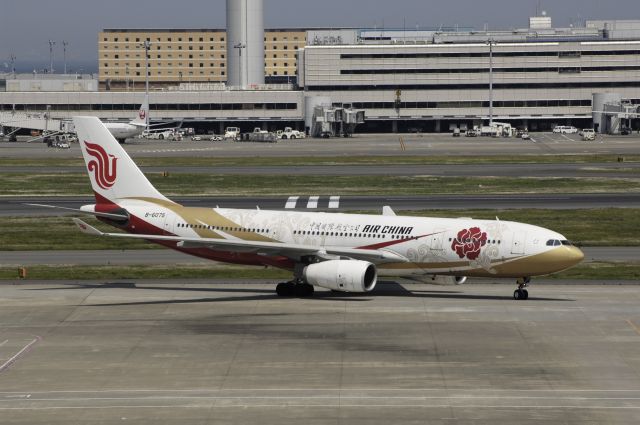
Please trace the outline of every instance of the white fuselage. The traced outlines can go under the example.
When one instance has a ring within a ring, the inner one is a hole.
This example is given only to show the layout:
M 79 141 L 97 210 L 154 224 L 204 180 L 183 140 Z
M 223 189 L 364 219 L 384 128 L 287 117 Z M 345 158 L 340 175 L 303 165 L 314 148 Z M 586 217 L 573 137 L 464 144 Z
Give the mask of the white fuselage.
M 427 218 L 329 213 L 171 207 L 156 205 L 141 200 L 128 202 L 123 207 L 131 214 L 145 222 L 142 227 L 153 228 L 162 233 L 188 238 L 207 238 L 235 240 L 256 240 L 280 242 L 286 244 L 312 246 L 320 248 L 333 246 L 379 250 L 395 253 L 409 261 L 400 262 L 382 260 L 376 264 L 380 275 L 399 276 L 424 275 L 474 276 L 481 277 L 515 277 L 545 275 L 571 267 L 582 259 L 582 253 L 558 233 L 539 227 L 515 222 L 443 218 Z M 217 258 L 214 251 L 210 257 L 200 251 L 197 255 L 229 262 L 227 258 Z M 275 264 L 272 258 L 263 262 L 257 257 L 256 264 Z M 248 256 L 239 256 L 239 263 L 250 263 Z M 126 229 L 135 233 L 137 229 Z
M 110 123 L 104 123 L 107 128 L 114 137 L 118 140 L 123 140 L 135 137 L 141 134 L 145 130 L 145 126 L 135 125 L 128 123 L 120 123 L 112 122 Z

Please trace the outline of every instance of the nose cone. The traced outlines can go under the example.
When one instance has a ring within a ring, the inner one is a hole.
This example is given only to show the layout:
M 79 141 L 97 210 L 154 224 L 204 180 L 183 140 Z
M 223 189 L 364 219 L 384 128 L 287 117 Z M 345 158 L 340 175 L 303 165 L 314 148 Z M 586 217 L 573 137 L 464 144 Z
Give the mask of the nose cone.
M 580 263 L 584 258 L 584 253 L 578 248 L 574 246 L 564 246 L 554 251 L 556 263 L 560 266 L 562 270 L 570 268 Z

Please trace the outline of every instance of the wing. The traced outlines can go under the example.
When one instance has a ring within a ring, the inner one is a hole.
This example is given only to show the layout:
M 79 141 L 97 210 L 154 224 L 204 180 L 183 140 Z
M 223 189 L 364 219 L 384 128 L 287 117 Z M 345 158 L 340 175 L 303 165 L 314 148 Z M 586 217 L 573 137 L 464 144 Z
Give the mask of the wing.
M 176 236 L 169 236 L 117 233 L 104 233 L 77 218 L 72 219 L 83 233 L 95 236 L 100 236 L 135 239 L 141 239 L 151 241 L 165 241 L 176 242 L 179 248 L 208 248 L 213 250 L 243 253 L 252 253 L 273 256 L 279 255 L 293 259 L 299 259 L 306 256 L 316 256 L 323 259 L 336 259 L 336 257 L 347 257 L 377 263 L 396 262 L 410 262 L 407 258 L 394 252 L 383 250 L 372 250 L 331 246 L 318 246 L 291 244 L 276 242 L 266 242 L 201 238 L 192 238 Z

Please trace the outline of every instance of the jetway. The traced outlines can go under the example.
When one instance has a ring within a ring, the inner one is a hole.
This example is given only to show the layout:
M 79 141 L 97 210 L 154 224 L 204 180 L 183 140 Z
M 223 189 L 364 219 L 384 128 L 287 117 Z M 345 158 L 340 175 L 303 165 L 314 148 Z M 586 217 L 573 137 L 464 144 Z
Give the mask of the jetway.
M 14 129 L 7 134 L 15 133 L 19 129 L 39 130 L 45 135 L 50 135 L 64 133 L 76 133 L 72 122 L 67 120 L 54 119 L 50 118 L 48 113 L 29 113 L 13 111 L 0 111 L 0 127 Z
M 619 134 L 631 131 L 634 127 L 634 121 L 637 127 L 637 121 L 640 117 L 640 104 L 634 104 L 622 100 L 622 95 L 614 93 L 608 93 L 604 94 L 594 94 L 593 99 L 593 111 L 592 111 L 595 130 L 602 134 Z
M 310 134 L 313 137 L 330 137 L 341 136 L 348 137 L 353 134 L 357 125 L 365 123 L 365 111 L 348 108 L 336 107 L 316 106 L 314 109 Z

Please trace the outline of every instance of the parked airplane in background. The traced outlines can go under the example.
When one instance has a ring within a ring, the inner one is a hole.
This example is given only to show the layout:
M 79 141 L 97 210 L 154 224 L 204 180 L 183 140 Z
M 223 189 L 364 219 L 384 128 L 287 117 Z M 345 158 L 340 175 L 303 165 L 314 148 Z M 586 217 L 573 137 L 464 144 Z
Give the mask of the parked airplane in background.
M 148 96 L 145 96 L 144 102 L 141 106 L 135 118 L 128 123 L 106 122 L 104 124 L 109 131 L 119 143 L 124 144 L 126 139 L 135 137 L 141 134 L 144 130 L 148 128 L 149 122 L 149 101 Z
M 185 207 L 170 200 L 157 191 L 98 119 L 91 117 L 75 117 L 74 122 L 97 203 L 84 206 L 78 211 L 95 216 L 102 221 L 128 233 L 103 233 L 79 219 L 73 219 L 81 230 L 90 235 L 147 240 L 192 255 L 217 261 L 249 265 L 270 266 L 290 270 L 293 276 L 291 281 L 277 284 L 277 294 L 283 296 L 311 296 L 316 286 L 336 291 L 365 293 L 374 290 L 379 276 L 399 277 L 439 284 L 463 284 L 467 277 L 502 278 L 518 278 L 518 287 L 514 293 L 514 299 L 528 299 L 527 288 L 531 277 L 558 272 L 578 264 L 584 257 L 583 253 L 558 233 L 539 227 L 515 222 L 465 219 L 400 217 L 386 206 L 383 215 L 366 215 L 308 212 Z

